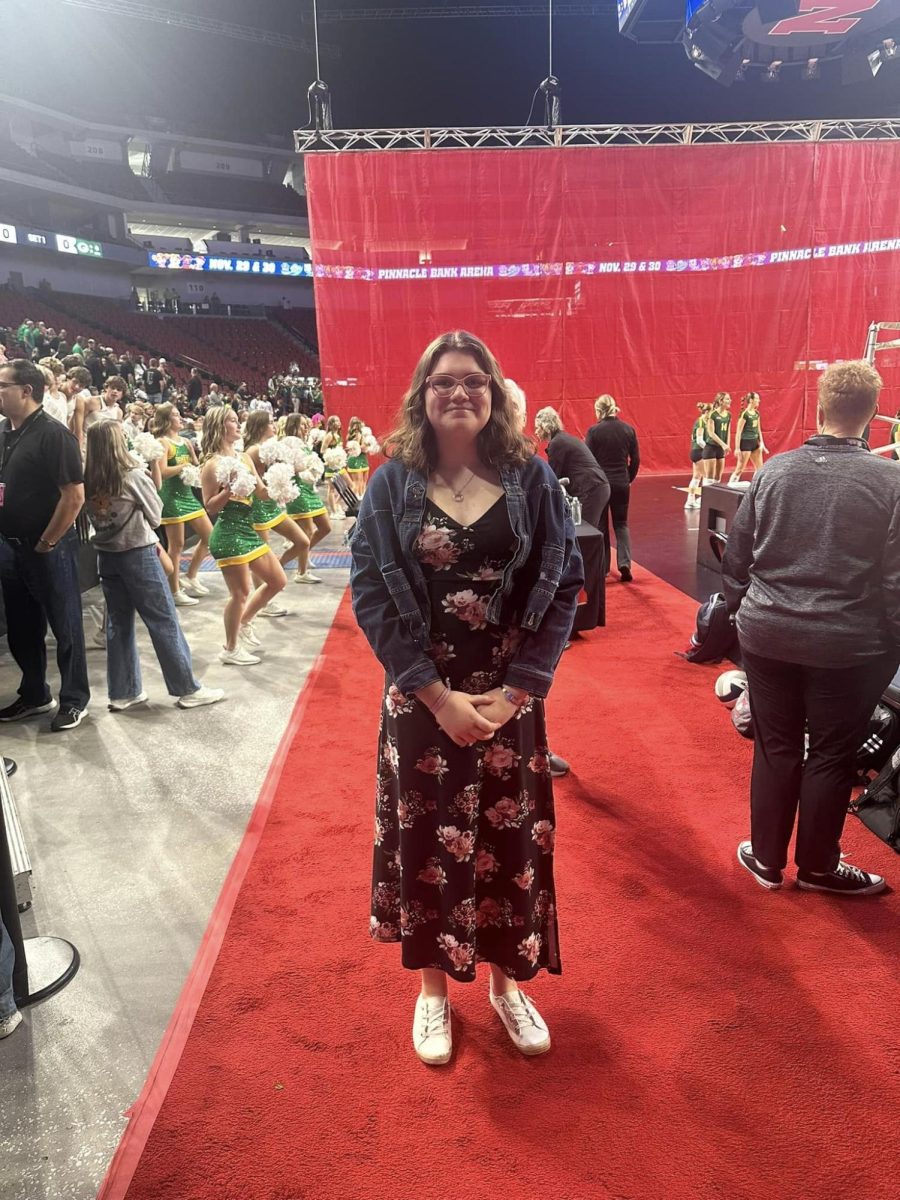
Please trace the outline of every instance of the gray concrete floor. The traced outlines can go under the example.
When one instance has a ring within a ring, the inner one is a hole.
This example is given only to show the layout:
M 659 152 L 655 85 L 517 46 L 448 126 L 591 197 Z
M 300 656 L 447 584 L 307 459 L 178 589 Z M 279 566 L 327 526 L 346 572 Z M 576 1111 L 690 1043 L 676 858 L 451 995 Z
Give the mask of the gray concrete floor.
M 149 641 L 141 626 L 140 648 L 149 705 L 115 715 L 106 710 L 105 651 L 89 650 L 93 697 L 89 718 L 75 731 L 50 735 L 47 717 L 0 727 L 0 748 L 20 767 L 11 784 L 31 859 L 33 909 L 22 917 L 24 935 L 56 934 L 76 943 L 83 962 L 77 978 L 59 995 L 28 1010 L 24 1025 L 0 1045 L 0 1197 L 4 1200 L 93 1200 L 125 1125 L 124 1113 L 139 1093 L 196 952 L 209 917 L 294 704 L 327 633 L 350 574 L 343 566 L 316 570 L 324 582 L 314 587 L 289 583 L 283 595 L 291 615 L 256 622 L 267 650 L 259 667 L 228 667 L 218 664 L 225 586 L 218 571 L 202 573 L 212 593 L 195 607 L 179 609 L 199 680 L 228 690 L 226 702 L 197 710 L 179 711 L 167 695 Z M 12 699 L 20 678 L 3 641 L 0 645 L 0 704 Z M 340 550 L 339 533 L 316 550 Z

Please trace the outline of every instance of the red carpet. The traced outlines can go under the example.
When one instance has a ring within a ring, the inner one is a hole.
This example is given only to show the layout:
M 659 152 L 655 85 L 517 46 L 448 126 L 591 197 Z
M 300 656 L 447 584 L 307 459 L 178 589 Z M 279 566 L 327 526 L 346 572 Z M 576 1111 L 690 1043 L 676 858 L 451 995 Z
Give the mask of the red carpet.
M 540 978 L 529 988 L 551 1026 L 555 1048 L 545 1057 L 529 1061 L 517 1055 L 487 1002 L 487 979 L 454 991 L 456 1054 L 449 1068 L 429 1071 L 412 1054 L 410 1028 L 417 979 L 399 968 L 399 948 L 371 945 L 366 937 L 379 673 L 344 601 L 276 787 L 275 798 L 181 1058 L 127 1192 L 128 1200 L 365 1200 L 369 1198 L 589 1200 L 823 1200 L 858 1193 L 868 1200 L 896 1200 L 900 1190 L 896 1124 L 900 1103 L 898 895 L 844 901 L 798 892 L 765 893 L 735 862 L 736 842 L 747 832 L 746 793 L 750 754 L 712 694 L 717 668 L 690 666 L 672 654 L 686 642 L 696 605 L 640 569 L 633 587 L 611 586 L 608 630 L 594 632 L 565 655 L 549 708 L 553 747 L 575 764 L 575 775 L 558 786 L 558 882 L 564 975 Z M 861 864 L 900 879 L 898 859 L 851 819 L 845 845 Z M 102 1195 L 123 1196 L 130 1153 L 141 1147 L 128 1135 Z

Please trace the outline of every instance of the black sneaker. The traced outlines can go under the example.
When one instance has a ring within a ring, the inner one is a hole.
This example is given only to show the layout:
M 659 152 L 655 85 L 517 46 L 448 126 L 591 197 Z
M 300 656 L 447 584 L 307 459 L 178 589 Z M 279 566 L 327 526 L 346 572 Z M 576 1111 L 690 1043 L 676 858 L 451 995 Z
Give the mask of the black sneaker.
M 806 872 L 798 872 L 797 881 L 800 888 L 806 890 L 822 891 L 845 895 L 861 895 L 874 894 L 883 891 L 887 883 L 883 877 L 863 870 L 841 860 L 832 871 L 823 875 Z
M 11 704 L 0 710 L 0 722 L 13 722 L 53 711 L 56 707 L 56 701 L 51 700 L 44 704 L 36 705 L 30 704 L 19 698 Z
M 88 714 L 88 709 L 80 710 L 76 708 L 62 707 L 59 710 L 52 720 L 50 727 L 51 731 L 56 732 L 67 730 L 77 727 Z
M 621 581 L 624 582 L 630 582 L 634 579 L 631 570 L 627 567 L 622 567 L 619 572 Z
M 549 753 L 549 773 L 552 778 L 560 778 L 566 776 L 570 771 L 570 764 L 557 755 Z
M 755 857 L 752 850 L 752 843 L 748 840 L 739 844 L 737 851 L 737 858 L 741 865 L 752 874 L 760 886 L 768 890 L 779 890 L 783 884 L 783 875 L 780 870 L 764 867 Z

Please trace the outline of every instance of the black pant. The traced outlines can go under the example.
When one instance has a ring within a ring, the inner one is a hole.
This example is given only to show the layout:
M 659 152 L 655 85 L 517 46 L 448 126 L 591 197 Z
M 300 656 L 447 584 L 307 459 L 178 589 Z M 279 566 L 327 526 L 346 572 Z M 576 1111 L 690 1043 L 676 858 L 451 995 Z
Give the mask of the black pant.
M 50 701 L 51 695 L 46 676 L 47 658 L 45 641 L 48 623 L 57 642 L 57 662 L 61 677 L 60 706 L 85 710 L 90 699 L 78 567 L 78 539 L 74 530 L 66 534 L 52 551 L 41 555 L 31 547 L 3 543 L 0 547 L 0 579 L 6 615 L 8 643 L 11 653 L 22 673 L 19 695 L 29 705 L 43 705 Z
M 611 534 L 609 526 L 611 516 L 611 524 L 616 536 L 616 557 L 619 570 L 630 569 L 632 563 L 630 534 L 627 522 L 630 497 L 630 482 L 614 482 L 610 480 L 611 493 L 609 502 L 602 515 L 600 528 L 605 533 L 606 549 L 605 574 L 609 571 L 611 563 Z
M 898 654 L 876 657 L 849 668 L 809 667 L 763 657 L 741 649 L 748 679 L 755 741 L 751 786 L 751 835 L 754 855 L 768 868 L 783 869 L 787 864 L 788 847 L 799 805 L 795 862 L 802 872 L 826 873 L 839 863 L 841 837 L 852 786 L 855 756 L 863 741 L 871 714 L 898 667 Z M 804 730 L 809 734 L 809 752 L 804 764 Z
M 602 523 L 606 512 L 607 496 L 607 489 L 603 487 L 595 487 L 580 497 L 582 506 L 582 519 L 602 532 L 604 527 Z

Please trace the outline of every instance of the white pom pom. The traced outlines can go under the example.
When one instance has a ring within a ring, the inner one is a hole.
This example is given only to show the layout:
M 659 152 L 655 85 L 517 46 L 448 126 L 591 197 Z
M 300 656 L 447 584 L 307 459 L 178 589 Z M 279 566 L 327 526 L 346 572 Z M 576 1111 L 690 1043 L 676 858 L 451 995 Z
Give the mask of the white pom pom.
M 349 457 L 359 457 L 362 452 L 361 442 L 356 439 L 350 439 L 346 444 L 346 452 Z
M 250 496 L 255 490 L 257 483 L 256 473 L 252 471 L 239 459 L 232 456 L 220 456 L 216 464 L 216 480 L 222 485 L 229 487 L 234 495 L 245 498 Z
M 296 499 L 299 494 L 299 490 L 294 482 L 292 464 L 285 462 L 276 462 L 264 473 L 263 480 L 271 500 L 283 507 Z
M 323 459 L 326 469 L 336 473 L 341 471 L 346 467 L 347 459 L 347 454 L 342 448 L 337 446 L 330 448 L 324 452 Z
M 367 454 L 376 454 L 380 453 L 380 444 L 370 429 L 366 428 L 363 433 L 363 452 Z
M 200 468 L 192 464 L 188 464 L 182 470 L 180 476 L 181 480 L 188 486 L 192 488 L 198 488 L 201 484 L 201 473 Z
M 283 460 L 280 453 L 280 448 L 281 444 L 277 438 L 272 437 L 261 443 L 258 447 L 259 458 L 262 463 L 268 466 L 275 462 Z
M 300 437 L 288 436 L 279 441 L 280 454 L 279 461 L 290 463 L 295 472 L 305 467 L 308 454 L 307 448 Z
M 133 447 L 134 451 L 147 463 L 155 461 L 165 456 L 165 449 L 161 442 L 150 433 L 139 433 L 134 436 Z
M 320 428 L 315 428 L 311 430 L 309 437 L 309 442 L 312 447 L 317 446 L 323 441 L 325 436 L 324 431 Z

